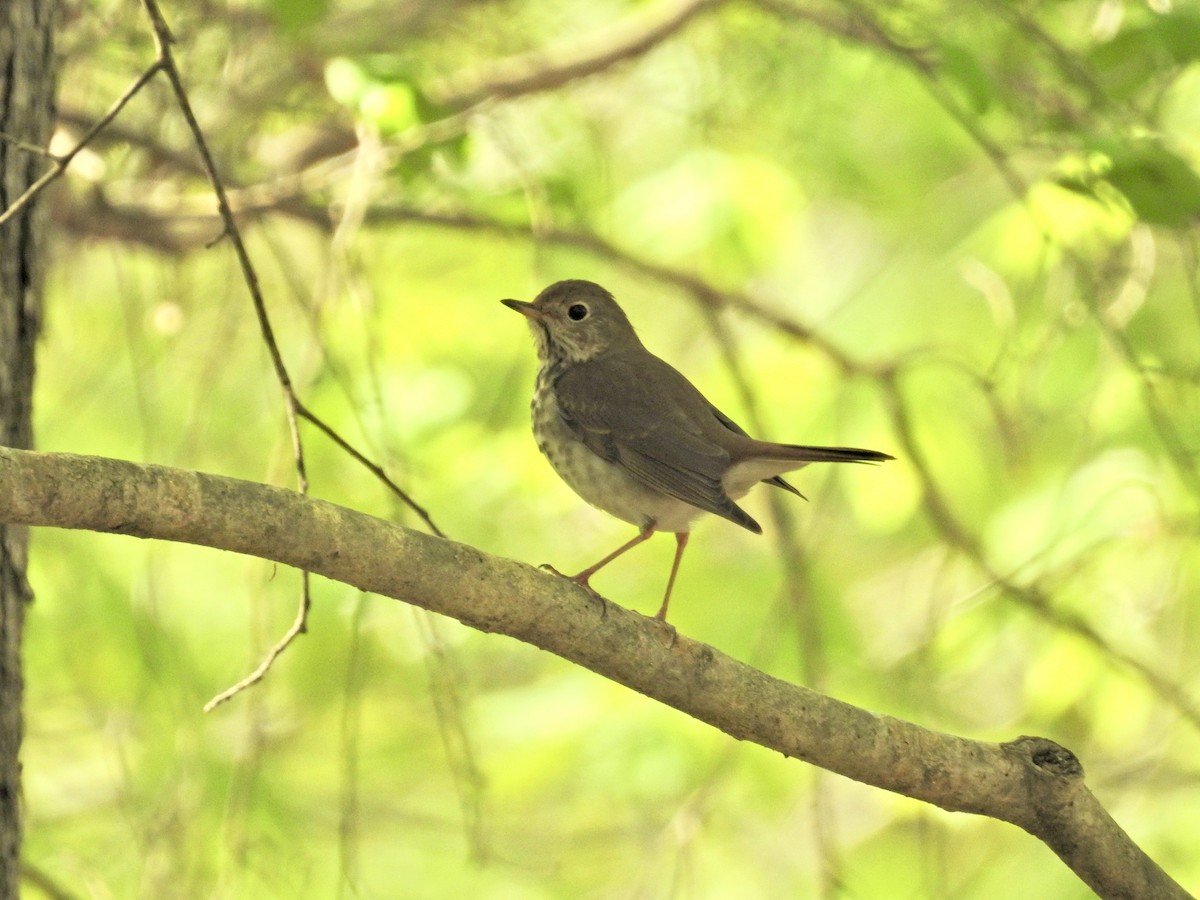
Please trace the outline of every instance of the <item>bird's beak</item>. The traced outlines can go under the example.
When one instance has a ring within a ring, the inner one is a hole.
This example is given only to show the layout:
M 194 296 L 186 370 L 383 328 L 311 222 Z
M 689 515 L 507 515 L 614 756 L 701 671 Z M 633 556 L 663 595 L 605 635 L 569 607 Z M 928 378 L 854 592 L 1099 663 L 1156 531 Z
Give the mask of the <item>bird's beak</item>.
M 513 299 L 502 299 L 500 302 L 506 306 L 518 312 L 532 320 L 541 320 L 544 316 L 543 312 L 531 303 L 526 302 Z

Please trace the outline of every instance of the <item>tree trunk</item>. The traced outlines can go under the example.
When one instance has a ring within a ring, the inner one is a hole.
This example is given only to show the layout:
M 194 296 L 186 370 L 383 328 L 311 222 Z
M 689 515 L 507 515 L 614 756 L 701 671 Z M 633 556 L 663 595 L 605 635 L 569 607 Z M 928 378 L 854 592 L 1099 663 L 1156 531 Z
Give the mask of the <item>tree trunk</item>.
M 46 147 L 52 128 L 56 63 L 53 41 L 57 0 L 0 0 L 0 210 L 7 209 L 47 167 L 48 160 L 32 148 Z M 45 219 L 36 201 L 0 227 L 0 444 L 22 449 L 32 446 L 32 396 L 35 344 L 40 320 Z M 15 900 L 19 894 L 21 825 L 19 752 L 22 736 L 22 688 L 21 650 L 24 607 L 32 596 L 26 578 L 28 533 L 26 528 L 0 525 L 0 900 Z

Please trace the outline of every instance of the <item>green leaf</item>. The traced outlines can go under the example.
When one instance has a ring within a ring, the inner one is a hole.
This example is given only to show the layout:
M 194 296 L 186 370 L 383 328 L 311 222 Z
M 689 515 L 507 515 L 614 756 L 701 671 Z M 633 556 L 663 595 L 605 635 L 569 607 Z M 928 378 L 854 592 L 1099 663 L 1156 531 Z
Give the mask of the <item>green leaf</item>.
M 1155 140 L 1133 139 L 1119 142 L 1099 141 L 1094 148 L 1108 157 L 1109 165 L 1102 177 L 1124 196 L 1140 219 L 1148 223 L 1179 228 L 1190 226 L 1200 217 L 1200 175 L 1182 158 Z

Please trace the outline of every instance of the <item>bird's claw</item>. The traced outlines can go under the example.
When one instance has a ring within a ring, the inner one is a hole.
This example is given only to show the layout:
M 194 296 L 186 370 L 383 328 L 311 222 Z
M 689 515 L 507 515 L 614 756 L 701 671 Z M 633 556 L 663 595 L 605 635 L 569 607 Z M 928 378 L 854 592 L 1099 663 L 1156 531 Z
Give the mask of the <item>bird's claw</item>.
M 656 615 L 652 619 L 670 634 L 670 639 L 667 647 L 669 649 L 674 647 L 678 638 L 678 633 L 676 627 L 666 621 L 665 617 Z
M 553 574 L 571 581 L 583 587 L 588 594 L 600 603 L 600 610 L 602 619 L 607 617 L 608 609 L 608 601 L 593 588 L 588 582 L 587 577 L 573 576 L 569 576 L 561 572 L 549 563 L 543 563 L 538 566 L 539 569 L 543 569 Z

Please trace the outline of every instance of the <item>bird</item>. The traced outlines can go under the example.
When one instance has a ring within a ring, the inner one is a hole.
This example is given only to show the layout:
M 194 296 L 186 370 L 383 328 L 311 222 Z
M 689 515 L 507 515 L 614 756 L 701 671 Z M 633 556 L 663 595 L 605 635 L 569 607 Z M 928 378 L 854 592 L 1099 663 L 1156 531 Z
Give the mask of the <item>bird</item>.
M 677 546 L 663 599 L 655 618 L 665 623 L 673 588 L 694 521 L 704 514 L 714 514 L 760 535 L 763 528 L 735 502 L 760 482 L 804 496 L 780 476 L 814 462 L 880 463 L 895 458 L 886 453 L 867 449 L 774 443 L 755 439 L 709 401 L 683 374 L 647 349 L 611 292 L 591 281 L 572 279 L 549 284 L 531 303 L 511 298 L 500 302 L 525 316 L 535 338 L 539 363 L 531 406 L 533 432 L 538 446 L 562 480 L 589 504 L 639 528 L 638 535 L 570 579 L 593 592 L 588 580 L 603 567 L 658 532 L 673 532 Z

